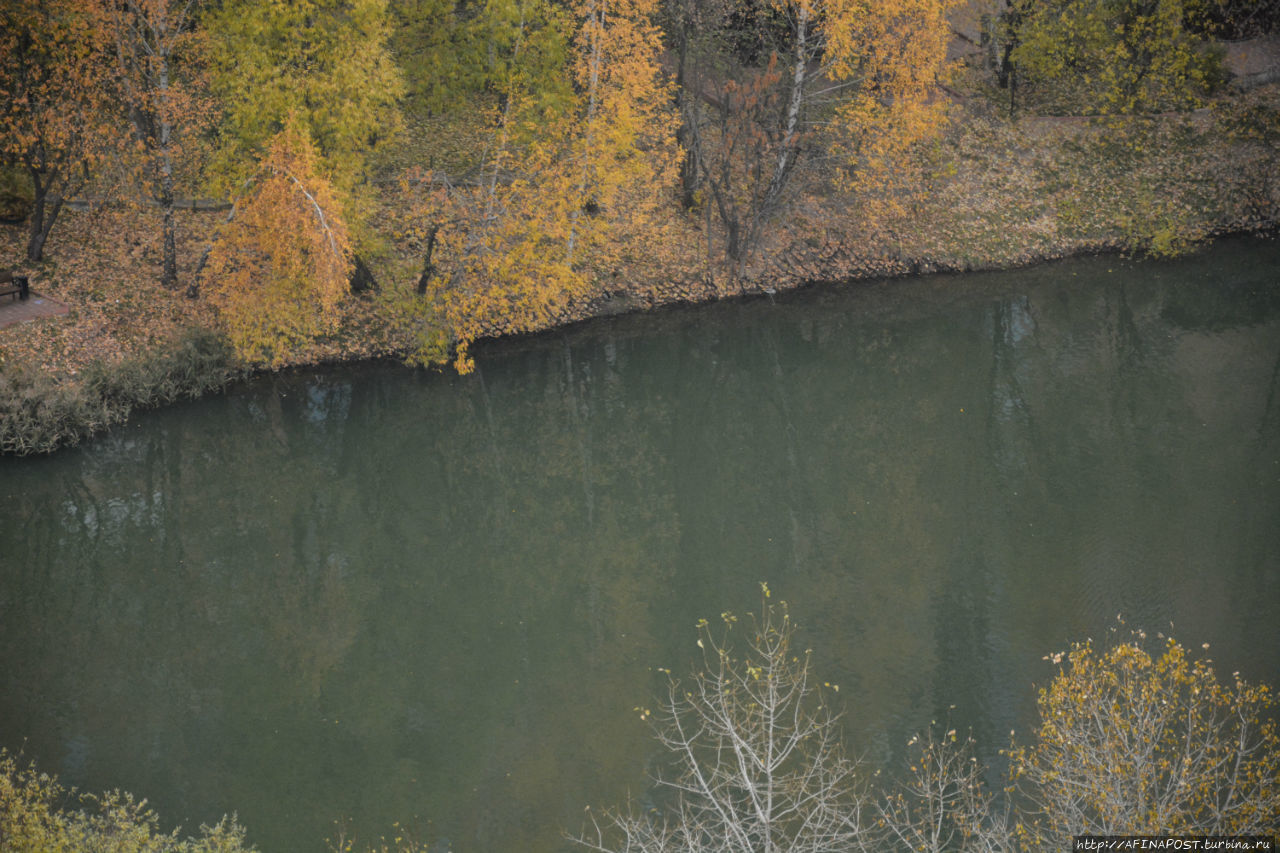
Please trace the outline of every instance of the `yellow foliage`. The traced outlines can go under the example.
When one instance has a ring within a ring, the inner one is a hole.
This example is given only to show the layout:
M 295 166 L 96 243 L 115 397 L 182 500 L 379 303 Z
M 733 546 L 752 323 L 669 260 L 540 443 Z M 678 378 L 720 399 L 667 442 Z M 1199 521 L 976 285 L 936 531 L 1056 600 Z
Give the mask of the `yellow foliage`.
M 315 148 L 302 124 L 292 118 L 272 141 L 247 197 L 238 204 L 232 219 L 224 226 L 210 255 L 206 276 L 206 291 L 217 309 L 239 356 L 250 362 L 279 366 L 291 351 L 335 327 L 337 306 L 346 290 L 351 263 L 349 239 L 343 218 L 343 206 L 332 186 L 317 168 Z
M 937 87 L 948 71 L 945 59 L 951 32 L 947 17 L 956 0 L 828 0 L 826 32 L 832 77 L 860 82 L 852 96 L 838 107 L 831 135 L 833 148 L 848 165 L 841 182 L 844 189 L 866 192 L 889 182 L 912 161 L 911 152 L 923 142 L 937 137 L 947 119 L 946 103 Z
M 179 839 L 177 831 L 167 834 L 160 832 L 158 816 L 148 808 L 145 801 L 137 801 L 129 794 L 114 792 L 98 796 L 79 796 L 32 766 L 19 767 L 13 756 L 0 750 L 0 848 L 7 853 L 76 853 L 111 850 L 115 853 L 242 853 L 252 849 L 245 844 L 245 831 L 232 820 L 224 817 L 215 827 L 203 826 L 200 838 Z
M 1040 723 L 1035 744 L 1011 751 L 1011 773 L 1017 786 L 1037 805 L 1043 819 L 1022 824 L 1031 846 L 1058 850 L 1069 836 L 1079 834 L 1252 834 L 1273 832 L 1280 823 L 1280 740 L 1272 716 L 1276 700 L 1266 686 L 1252 686 L 1234 675 L 1230 684 L 1221 684 L 1208 660 L 1192 660 L 1185 648 L 1169 638 L 1158 657 L 1147 651 L 1140 636 L 1102 652 L 1087 642 L 1069 651 L 1063 670 L 1039 696 Z
M 580 107 L 580 129 L 572 143 L 581 170 L 568 255 L 574 256 L 579 232 L 600 266 L 612 264 L 618 248 L 641 239 L 652 228 L 657 210 L 665 203 L 677 156 L 675 130 L 677 121 L 671 84 L 663 78 L 657 59 L 662 50 L 660 30 L 652 23 L 658 7 L 654 0 L 583 0 L 576 11 L 580 24 L 576 42 L 575 76 L 586 103 Z M 596 212 L 590 217 L 582 215 L 587 207 Z
M 516 62 L 504 86 L 505 105 L 494 117 L 490 151 L 477 186 L 449 186 L 446 193 L 427 195 L 419 216 L 441 225 L 428 294 L 457 344 L 456 367 L 465 372 L 471 368 L 467 345 L 480 336 L 516 333 L 548 326 L 575 302 L 590 296 L 595 276 L 654 227 L 675 160 L 674 113 L 657 61 L 662 46 L 653 20 L 655 0 L 587 0 L 575 8 L 577 23 L 570 64 L 564 71 L 577 83 L 578 94 L 561 105 L 548 105 L 539 94 L 525 92 Z M 435 350 L 428 348 L 418 358 L 430 357 Z

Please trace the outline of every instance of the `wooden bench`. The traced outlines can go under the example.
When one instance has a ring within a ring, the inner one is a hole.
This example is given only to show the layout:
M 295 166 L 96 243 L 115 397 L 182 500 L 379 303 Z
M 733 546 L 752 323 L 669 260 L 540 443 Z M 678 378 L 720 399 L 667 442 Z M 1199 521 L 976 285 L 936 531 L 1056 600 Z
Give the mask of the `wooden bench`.
M 29 280 L 27 276 L 19 276 L 10 271 L 0 271 L 0 296 L 12 296 L 16 299 L 25 300 L 29 297 Z

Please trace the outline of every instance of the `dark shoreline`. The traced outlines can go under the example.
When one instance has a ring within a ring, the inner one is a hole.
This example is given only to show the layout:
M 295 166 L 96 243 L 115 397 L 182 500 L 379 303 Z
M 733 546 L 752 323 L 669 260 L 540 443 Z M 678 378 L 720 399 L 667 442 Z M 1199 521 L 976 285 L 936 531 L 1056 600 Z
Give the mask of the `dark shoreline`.
M 193 331 L 166 346 L 109 368 L 99 365 L 68 382 L 18 369 L 0 373 L 0 441 L 0 456 L 44 455 L 81 443 L 128 421 L 132 415 L 181 400 L 189 400 L 224 391 L 231 385 L 263 376 L 337 366 L 403 362 L 404 352 L 389 351 L 349 358 L 327 356 L 277 369 L 249 369 L 236 364 L 230 348 L 213 331 Z M 678 282 L 655 294 L 622 289 L 594 299 L 543 329 L 476 340 L 477 352 L 514 345 L 550 334 L 571 332 L 606 319 L 679 311 L 688 308 L 783 298 L 800 292 L 834 286 L 885 285 L 908 278 L 1006 272 L 1043 266 L 1082 257 L 1113 255 L 1133 257 L 1131 249 L 1119 238 L 1080 246 L 1062 245 L 1020 255 L 1014 263 L 992 258 L 985 262 L 958 264 L 936 259 L 883 258 L 881 268 L 870 266 L 852 275 L 808 278 L 781 278 L 767 290 L 759 280 L 744 283 L 735 293 L 717 293 L 704 283 Z M 1230 239 L 1274 238 L 1275 228 L 1260 232 L 1225 228 L 1195 248 L 1197 252 Z M 440 365 L 422 369 L 449 372 L 450 366 Z

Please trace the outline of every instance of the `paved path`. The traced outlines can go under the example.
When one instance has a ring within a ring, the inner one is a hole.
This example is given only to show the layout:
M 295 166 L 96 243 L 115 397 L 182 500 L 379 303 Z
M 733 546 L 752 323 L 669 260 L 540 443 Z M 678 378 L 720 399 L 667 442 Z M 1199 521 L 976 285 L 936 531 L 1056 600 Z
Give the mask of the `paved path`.
M 67 314 L 70 310 L 67 305 L 31 290 L 27 300 L 19 300 L 12 296 L 0 297 L 0 330 L 8 326 L 42 317 Z

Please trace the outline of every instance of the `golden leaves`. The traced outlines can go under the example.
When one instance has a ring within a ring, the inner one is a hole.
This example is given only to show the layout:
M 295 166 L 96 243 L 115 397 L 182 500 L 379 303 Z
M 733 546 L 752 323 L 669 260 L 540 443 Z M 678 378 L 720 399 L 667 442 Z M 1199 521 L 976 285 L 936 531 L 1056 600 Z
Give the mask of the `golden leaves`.
M 515 333 L 546 327 L 592 296 L 595 280 L 602 270 L 611 270 L 619 255 L 635 248 L 654 227 L 675 160 L 674 121 L 669 92 L 657 63 L 661 46 L 654 22 L 655 0 L 585 0 L 575 7 L 576 22 L 571 52 L 561 73 L 579 85 L 578 95 L 549 101 L 542 93 L 526 91 L 522 50 L 533 50 L 522 37 L 515 39 L 506 77 L 496 85 L 506 98 L 485 144 L 488 153 L 475 181 L 452 181 L 446 176 L 432 176 L 444 191 L 425 193 L 416 210 L 421 232 L 437 235 L 427 269 L 426 296 L 456 343 L 456 368 L 470 370 L 469 343 L 480 336 Z M 555 19 L 534 5 L 528 11 L 534 21 Z M 436 356 L 434 344 L 418 353 L 417 359 Z M 411 303 L 403 311 L 418 313 Z
M 937 88 L 947 74 L 946 53 L 951 34 L 946 12 L 956 4 L 951 0 L 828 0 L 832 8 L 827 28 L 833 77 L 859 82 L 852 96 L 837 108 L 838 119 L 831 132 L 831 144 L 850 166 L 840 177 L 844 189 L 856 191 L 880 190 L 914 160 L 909 153 L 923 142 L 936 137 L 947 120 L 946 105 Z M 892 193 L 878 192 L 883 199 Z
M 1209 661 L 1191 659 L 1185 647 L 1167 638 L 1157 656 L 1146 649 L 1139 634 L 1102 652 L 1088 642 L 1072 647 L 1065 667 L 1039 697 L 1040 721 L 1035 745 L 1010 752 L 1012 776 L 1044 814 L 1044 824 L 1033 827 L 1046 843 L 1080 832 L 1245 834 L 1264 830 L 1280 818 L 1280 738 L 1270 717 L 1275 704 L 1265 688 L 1252 687 L 1235 678 L 1233 685 L 1220 684 Z
M 123 145 L 123 135 L 118 132 L 108 59 L 109 46 L 102 5 L 88 0 L 14 0 L 0 4 L 0 160 L 20 164 L 34 184 L 36 201 L 27 250 L 28 260 L 41 261 L 45 241 L 57 218 L 61 205 L 59 200 L 79 192 L 95 168 Z M 52 200 L 46 219 L 45 198 Z
M 343 207 L 330 184 L 318 171 L 316 151 L 305 128 L 291 116 L 284 130 L 273 139 L 248 196 L 240 202 L 233 218 L 223 229 L 211 253 L 206 274 L 206 288 L 238 353 L 248 361 L 280 366 L 292 350 L 334 327 L 336 308 L 346 290 L 351 261 L 349 238 L 343 219 Z

